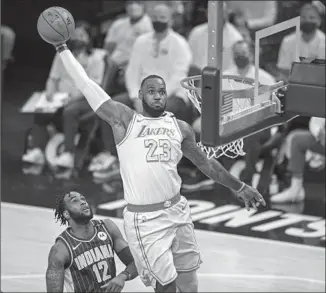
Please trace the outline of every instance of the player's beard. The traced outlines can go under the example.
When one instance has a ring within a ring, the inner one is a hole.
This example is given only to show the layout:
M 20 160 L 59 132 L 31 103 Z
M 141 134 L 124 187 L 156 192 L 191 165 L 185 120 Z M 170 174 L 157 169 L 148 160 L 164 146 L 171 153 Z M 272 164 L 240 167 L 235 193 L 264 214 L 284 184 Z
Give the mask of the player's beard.
M 74 220 L 75 223 L 80 224 L 87 224 L 93 217 L 93 213 L 91 208 L 89 208 L 90 212 L 88 215 L 81 213 L 68 212 L 70 213 L 70 217 Z
M 148 113 L 151 117 L 157 117 L 161 116 L 164 112 L 166 108 L 166 103 L 161 107 L 156 109 L 152 107 L 143 99 L 142 102 L 143 108 L 147 114 Z

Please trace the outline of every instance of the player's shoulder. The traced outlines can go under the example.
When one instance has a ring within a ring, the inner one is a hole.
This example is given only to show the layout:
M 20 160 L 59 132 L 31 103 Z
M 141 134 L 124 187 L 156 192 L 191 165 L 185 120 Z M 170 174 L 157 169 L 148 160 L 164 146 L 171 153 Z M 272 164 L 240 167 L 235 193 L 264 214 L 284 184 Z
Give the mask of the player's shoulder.
M 59 236 L 56 240 L 55 242 L 50 249 L 49 256 L 49 260 L 52 259 L 52 260 L 54 259 L 59 260 L 65 262 L 65 263 L 69 261 L 70 257 L 70 253 L 69 251 L 68 244 L 64 242 L 64 240 Z
M 182 120 L 178 119 L 176 119 L 178 126 L 182 135 L 183 140 L 184 139 L 188 137 L 194 136 L 194 131 L 190 124 Z

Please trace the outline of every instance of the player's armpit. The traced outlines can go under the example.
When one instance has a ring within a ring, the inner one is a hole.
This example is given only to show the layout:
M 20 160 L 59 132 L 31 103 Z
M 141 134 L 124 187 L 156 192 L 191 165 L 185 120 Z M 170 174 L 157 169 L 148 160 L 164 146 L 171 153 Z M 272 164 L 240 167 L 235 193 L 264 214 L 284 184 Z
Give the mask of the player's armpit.
M 65 267 L 69 262 L 70 257 L 68 250 L 62 242 L 58 241 L 51 248 L 48 258 L 48 265 L 46 273 L 46 282 L 47 292 L 63 292 L 64 280 L 64 273 Z
M 122 104 L 112 101 L 110 97 L 100 86 L 90 79 L 84 69 L 79 63 L 67 47 L 66 45 L 61 45 L 56 48 L 63 63 L 66 70 L 74 82 L 76 86 L 82 93 L 93 110 L 103 119 L 109 123 L 114 126 L 118 123 L 123 122 L 128 125 L 132 118 L 133 114 L 133 110 Z
M 199 170 L 212 179 L 218 183 L 227 187 L 235 191 L 239 190 L 242 186 L 242 182 L 230 174 L 217 160 L 213 159 L 208 159 L 205 152 L 202 151 L 197 145 L 195 138 L 195 134 L 191 126 L 187 123 L 183 121 L 178 120 L 179 127 L 183 136 L 182 149 L 184 156 L 188 158 L 193 164 L 197 166 Z
M 134 112 L 132 109 L 125 105 L 119 102 L 116 102 L 110 99 L 106 101 L 97 109 L 96 113 L 101 119 L 109 123 L 112 127 L 117 126 L 123 126 L 126 128 L 128 127 L 129 123 L 132 119 Z

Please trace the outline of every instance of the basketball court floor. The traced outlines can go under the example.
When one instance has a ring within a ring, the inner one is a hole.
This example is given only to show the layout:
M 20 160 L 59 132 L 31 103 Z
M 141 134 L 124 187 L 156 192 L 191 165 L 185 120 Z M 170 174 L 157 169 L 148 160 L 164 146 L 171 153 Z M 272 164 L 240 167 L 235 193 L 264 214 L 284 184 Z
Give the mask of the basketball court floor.
M 307 246 L 253 238 L 197 230 L 196 235 L 202 253 L 203 263 L 199 271 L 199 292 L 276 292 L 325 292 L 325 253 L 324 248 Z M 47 262 L 47 256 L 49 249 L 55 238 L 62 229 L 58 224 L 54 223 L 52 210 L 47 208 L 27 206 L 18 204 L 1 203 L 1 224 L 2 228 L 1 243 L 1 284 L 3 292 L 45 292 L 45 273 Z M 145 288 L 138 278 L 126 284 L 124 292 L 151 292 L 150 288 Z M 122 229 L 122 219 L 112 218 L 118 225 Z M 118 270 L 123 269 L 123 265 L 118 261 Z

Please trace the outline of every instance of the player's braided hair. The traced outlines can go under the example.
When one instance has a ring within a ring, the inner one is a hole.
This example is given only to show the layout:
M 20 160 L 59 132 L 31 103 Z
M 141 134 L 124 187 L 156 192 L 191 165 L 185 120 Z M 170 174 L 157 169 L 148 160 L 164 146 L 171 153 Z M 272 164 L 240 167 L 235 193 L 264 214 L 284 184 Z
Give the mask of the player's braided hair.
M 65 210 L 65 206 L 64 199 L 67 194 L 68 193 L 65 193 L 61 194 L 56 197 L 55 212 L 55 218 L 56 222 L 60 221 L 62 223 L 59 225 L 66 225 L 67 221 L 63 214 L 64 210 Z

